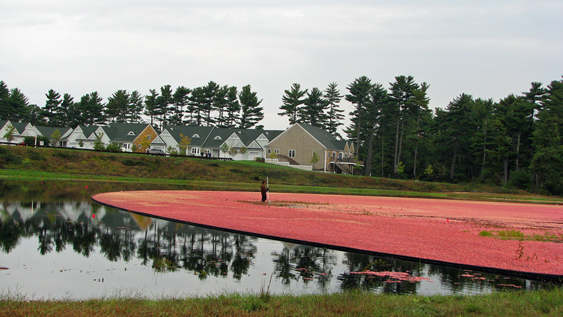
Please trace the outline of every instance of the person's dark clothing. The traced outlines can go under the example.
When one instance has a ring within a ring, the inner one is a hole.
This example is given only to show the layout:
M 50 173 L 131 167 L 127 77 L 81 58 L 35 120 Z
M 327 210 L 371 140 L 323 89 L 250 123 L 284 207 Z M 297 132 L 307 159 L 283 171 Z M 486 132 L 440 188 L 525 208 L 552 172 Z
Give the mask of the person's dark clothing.
M 265 202 L 267 198 L 267 190 L 265 182 L 262 182 L 261 188 L 262 200 L 260 201 Z

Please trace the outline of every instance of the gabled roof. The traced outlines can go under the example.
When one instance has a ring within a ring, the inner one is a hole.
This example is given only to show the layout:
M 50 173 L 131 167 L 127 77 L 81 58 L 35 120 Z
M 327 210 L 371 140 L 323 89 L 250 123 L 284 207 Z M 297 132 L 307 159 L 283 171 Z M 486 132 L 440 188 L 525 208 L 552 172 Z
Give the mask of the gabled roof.
M 214 128 L 211 132 L 207 138 L 207 139 L 203 145 L 203 147 L 208 148 L 220 148 L 223 143 L 234 133 L 237 133 L 238 129 L 218 128 Z
M 336 139 L 333 135 L 326 131 L 318 127 L 299 123 L 294 124 L 297 125 L 304 129 L 307 132 L 327 149 L 330 150 L 345 150 L 346 141 Z
M 35 126 L 35 127 L 41 134 L 42 135 L 46 137 L 51 137 L 52 134 L 57 130 L 59 130 L 61 137 L 63 137 L 70 133 L 71 128 L 59 127 L 53 127 L 39 126 Z
M 179 144 L 181 140 L 180 134 L 188 137 L 191 139 L 190 146 L 202 147 L 210 132 L 215 129 L 212 127 L 190 126 L 168 126 L 165 129 Z
M 257 131 L 261 131 L 268 140 L 269 141 L 271 141 L 285 131 L 283 130 L 259 130 Z
M 14 126 L 16 131 L 20 134 L 23 133 L 23 132 L 29 124 L 29 122 L 14 122 L 10 121 L 10 123 Z
M 83 135 L 87 138 L 98 129 L 98 126 L 79 126 L 79 127 L 82 131 Z
M 107 127 L 103 128 L 109 138 L 113 142 L 132 142 L 150 125 L 142 123 L 112 123 Z

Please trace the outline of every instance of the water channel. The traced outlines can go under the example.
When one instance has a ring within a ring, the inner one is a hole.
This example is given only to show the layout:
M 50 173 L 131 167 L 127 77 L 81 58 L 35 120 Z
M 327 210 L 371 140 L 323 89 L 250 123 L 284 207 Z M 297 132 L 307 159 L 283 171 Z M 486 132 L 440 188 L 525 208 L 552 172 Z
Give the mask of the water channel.
M 181 187 L 117 183 L 0 181 L 0 293 L 3 297 L 21 295 L 28 299 L 82 299 L 116 297 L 141 297 L 155 299 L 161 298 L 214 295 L 228 293 L 258 293 L 265 291 L 275 294 L 289 294 L 330 293 L 359 288 L 379 293 L 434 295 L 439 294 L 480 294 L 498 290 L 533 290 L 550 287 L 550 284 L 506 276 L 364 254 L 345 252 L 312 246 L 299 245 L 146 217 L 100 205 L 89 199 L 92 194 L 105 191 L 153 189 L 185 189 Z

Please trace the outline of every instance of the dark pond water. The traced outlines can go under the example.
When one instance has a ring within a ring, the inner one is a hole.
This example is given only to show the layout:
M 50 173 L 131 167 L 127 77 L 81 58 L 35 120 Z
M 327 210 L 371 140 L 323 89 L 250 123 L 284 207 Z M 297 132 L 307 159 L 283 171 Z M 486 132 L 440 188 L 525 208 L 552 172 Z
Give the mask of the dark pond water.
M 145 189 L 182 189 L 178 187 L 146 185 L 70 182 L 34 182 L 0 181 L 1 198 L 0 219 L 0 291 L 3 296 L 23 295 L 27 298 L 44 299 L 83 299 L 126 296 L 153 298 L 198 296 L 237 292 L 242 293 L 259 293 L 264 290 L 274 294 L 329 293 L 358 288 L 380 293 L 435 295 L 440 294 L 478 294 L 501 290 L 549 288 L 549 284 L 516 278 L 448 267 L 288 243 L 210 229 L 145 217 L 100 205 L 90 200 L 90 194 L 106 191 Z M 356 274 L 366 270 L 376 272 L 369 274 Z

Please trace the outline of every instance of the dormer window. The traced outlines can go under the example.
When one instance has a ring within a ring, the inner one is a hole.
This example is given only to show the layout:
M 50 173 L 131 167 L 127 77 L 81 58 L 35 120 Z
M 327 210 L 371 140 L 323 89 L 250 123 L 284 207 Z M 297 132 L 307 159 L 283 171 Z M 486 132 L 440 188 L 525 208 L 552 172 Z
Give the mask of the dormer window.
M 194 139 L 199 138 L 201 137 L 197 134 L 194 134 L 192 137 Z
M 221 140 L 223 139 L 219 136 L 217 136 L 213 139 L 216 140 Z
M 129 135 L 133 135 L 134 137 L 135 133 L 133 131 L 129 131 L 128 134 Z

